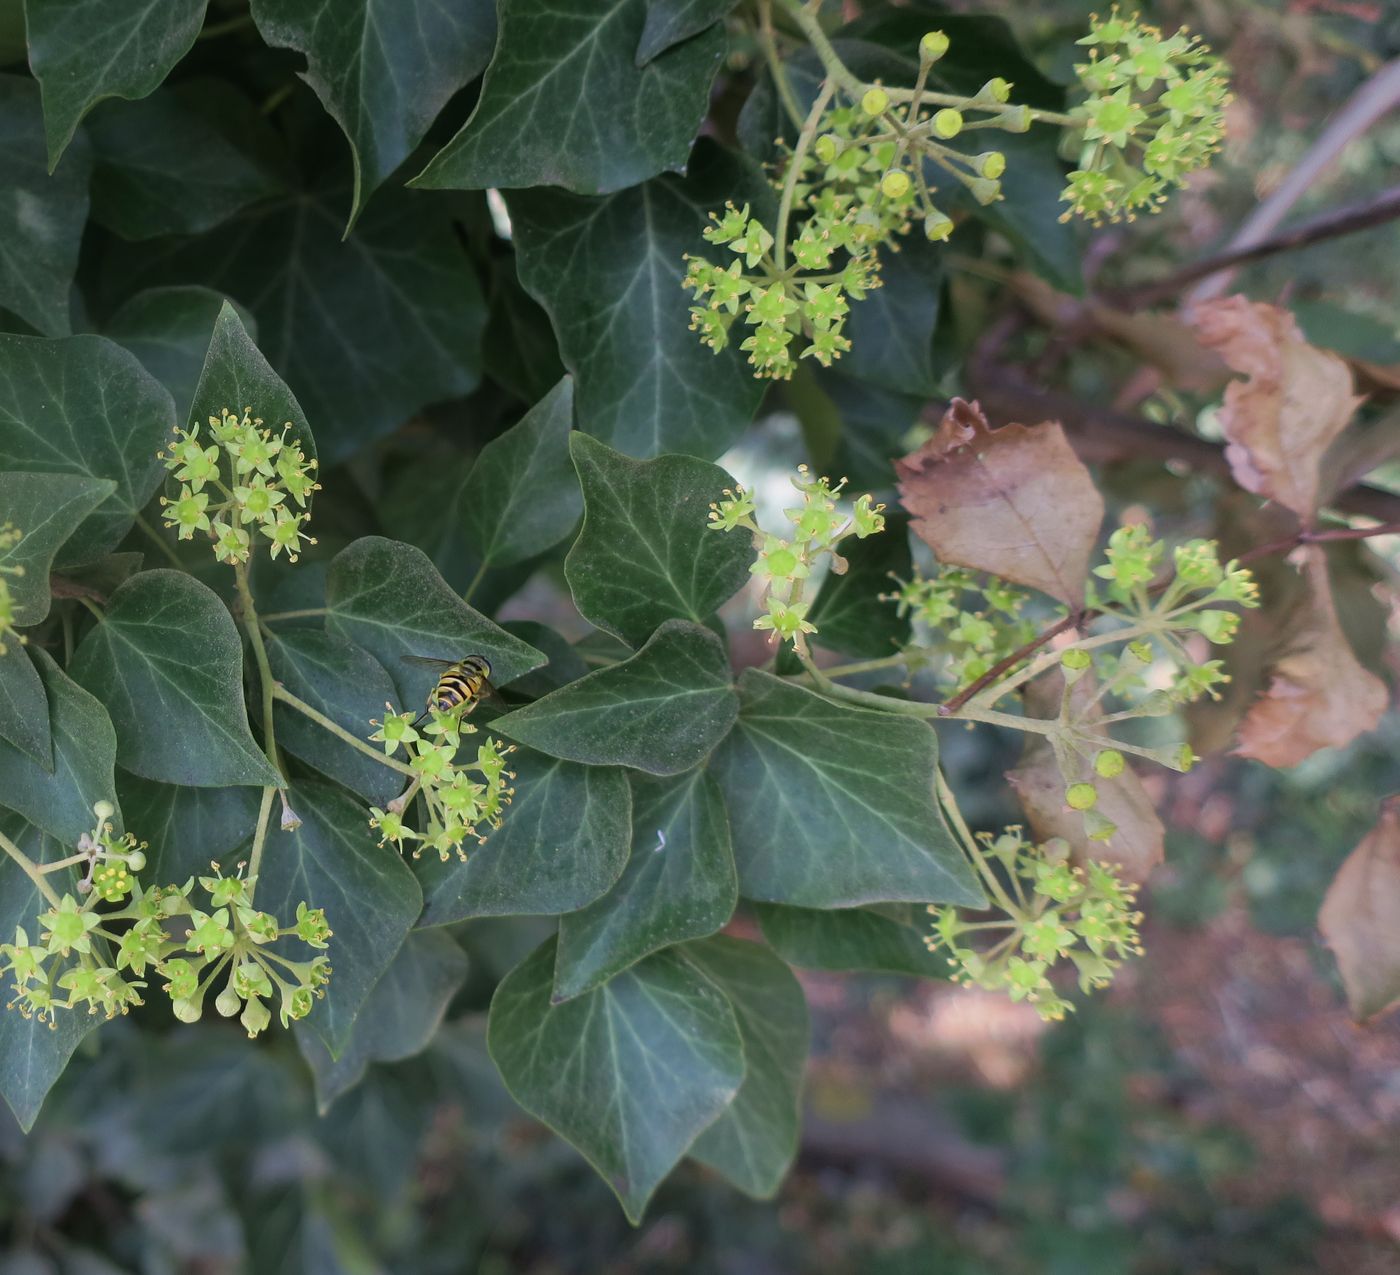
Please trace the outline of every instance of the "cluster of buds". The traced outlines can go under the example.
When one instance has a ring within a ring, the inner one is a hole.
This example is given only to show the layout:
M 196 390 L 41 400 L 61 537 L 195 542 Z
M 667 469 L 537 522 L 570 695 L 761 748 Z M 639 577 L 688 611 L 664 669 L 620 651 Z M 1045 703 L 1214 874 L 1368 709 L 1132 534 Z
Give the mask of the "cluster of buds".
M 231 564 L 246 564 L 252 552 L 254 531 L 269 539 L 272 558 L 285 551 L 290 561 L 296 561 L 302 542 L 315 542 L 302 528 L 309 518 L 308 503 L 319 485 L 315 480 L 317 461 L 306 457 L 296 439 L 289 437 L 290 421 L 276 435 L 246 408 L 241 417 L 223 407 L 218 417 L 208 417 L 208 442 L 200 438 L 200 426 L 180 431 L 162 458 L 180 488 L 177 498 L 162 498 L 164 523 L 185 540 L 202 531 L 211 537 L 217 560 Z
M 971 848 L 976 866 L 1005 916 L 994 919 L 968 921 L 954 906 L 929 906 L 934 928 L 924 941 L 931 951 L 945 951 L 956 983 L 1008 993 L 1012 1001 L 1029 1001 L 1045 1020 L 1061 1020 L 1073 1005 L 1057 993 L 1050 977 L 1066 961 L 1075 968 L 1081 992 L 1107 986 L 1126 957 L 1141 954 L 1138 929 L 1142 915 L 1135 910 L 1135 887 L 1122 882 L 1114 866 L 1092 860 L 1082 867 L 1070 863 L 1068 844 L 1057 838 L 1037 847 L 1030 844 L 1016 827 L 998 837 L 980 834 Z
M 1230 98 L 1225 64 L 1183 28 L 1170 36 L 1134 17 L 1122 17 L 1115 8 L 1106 18 L 1093 17 L 1090 35 L 1078 42 L 1090 47 L 1090 60 L 1074 69 L 1089 98 L 1074 113 L 1081 122 L 1079 162 L 1062 196 L 1075 212 L 1094 221 L 1132 219 L 1140 210 L 1155 211 L 1165 202 L 1168 189 L 1182 184 L 1188 174 L 1207 165 L 1220 146 L 1224 131 L 1224 109 Z
M 307 1015 L 327 984 L 332 970 L 325 955 L 295 962 L 272 947 L 281 940 L 296 939 L 314 949 L 324 950 L 331 935 L 323 912 L 299 902 L 294 925 L 283 926 L 275 916 L 252 906 L 253 880 L 219 873 L 197 879 L 205 901 L 197 906 L 195 878 L 180 885 L 143 887 L 137 875 L 146 865 L 145 849 L 129 834 L 117 837 L 109 820 L 115 812 L 110 802 L 96 803 L 97 827 L 82 837 L 71 859 L 45 865 L 44 871 L 87 865 L 75 893 L 65 893 L 37 918 L 37 939 L 18 926 L 13 943 L 0 944 L 0 975 L 9 974 L 15 991 L 9 1007 L 53 1025 L 58 1011 L 81 1009 L 110 1018 L 140 1004 L 148 972 L 162 978 L 176 1016 L 187 1023 L 200 1019 L 207 991 L 226 973 L 214 1004 L 221 1016 L 237 1016 L 251 1037 L 261 1033 L 272 1019 L 267 1002 L 278 996 L 282 1026 Z
M 490 830 L 500 827 L 515 790 L 509 785 L 516 773 L 507 769 L 507 757 L 515 749 L 489 736 L 477 746 L 474 758 L 461 762 L 462 736 L 476 734 L 476 727 L 463 720 L 461 708 L 450 711 L 431 710 L 421 730 L 415 727 L 413 713 L 394 713 L 387 703 L 385 716 L 369 739 L 382 744 L 388 757 L 401 748 L 413 777 L 403 795 L 388 803 L 388 809 L 371 808 L 371 826 L 381 833 L 381 845 L 388 841 L 401 851 L 408 842 L 416 843 L 411 851 L 416 859 L 425 847 L 436 851 L 444 862 L 454 854 L 465 862 L 468 842 L 483 843 Z M 427 815 L 418 830 L 404 820 L 415 798 L 421 799 Z
M 858 497 L 847 513 L 837 504 L 847 479 L 833 485 L 825 478 L 813 478 L 804 464 L 790 481 L 801 496 L 801 504 L 783 511 L 794 527 L 790 538 L 769 534 L 757 524 L 753 497 L 742 488 L 725 492 L 723 499 L 710 505 L 709 528 L 728 532 L 740 527 L 751 534 L 758 556 L 749 571 L 765 584 L 764 613 L 753 623 L 756 629 L 771 631 L 778 640 L 792 642 L 797 650 L 806 652 L 805 635 L 818 631 L 806 617 L 810 605 L 804 598 L 805 586 L 822 556 L 829 555 L 831 571 L 843 575 L 848 565 L 835 548 L 848 534 L 861 539 L 884 530 L 883 504 L 875 504 L 869 494 Z
M 25 640 L 23 636 L 15 632 L 16 619 L 14 601 L 9 588 L 9 579 L 23 577 L 24 567 L 18 564 L 11 565 L 0 563 L 0 656 L 6 652 L 5 638 L 12 635 L 21 645 Z M 0 555 L 8 555 L 22 539 L 22 533 L 7 522 L 0 526 Z

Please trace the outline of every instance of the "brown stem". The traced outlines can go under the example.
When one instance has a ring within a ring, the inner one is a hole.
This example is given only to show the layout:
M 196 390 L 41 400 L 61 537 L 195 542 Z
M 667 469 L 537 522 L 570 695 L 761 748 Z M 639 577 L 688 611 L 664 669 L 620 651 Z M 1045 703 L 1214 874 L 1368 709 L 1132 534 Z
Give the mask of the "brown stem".
M 51 574 L 49 578 L 50 595 L 55 598 L 83 598 L 95 601 L 104 607 L 107 603 L 107 597 L 98 590 L 58 574 Z
M 1276 554 L 1286 553 L 1301 545 L 1339 541 L 1355 541 L 1383 535 L 1400 534 L 1400 520 L 1368 527 L 1336 528 L 1320 530 L 1301 530 L 1293 536 L 1253 548 L 1241 555 L 1238 561 L 1243 564 Z

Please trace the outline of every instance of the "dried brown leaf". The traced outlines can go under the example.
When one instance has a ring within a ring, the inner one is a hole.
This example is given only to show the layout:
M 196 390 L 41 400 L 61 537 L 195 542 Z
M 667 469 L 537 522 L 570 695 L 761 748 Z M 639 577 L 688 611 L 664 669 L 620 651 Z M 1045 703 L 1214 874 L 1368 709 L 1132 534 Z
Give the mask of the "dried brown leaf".
M 1392 796 L 1383 803 L 1379 822 L 1345 860 L 1328 889 L 1319 914 L 1319 930 L 1336 957 L 1352 1013 L 1359 1021 L 1375 1016 L 1400 1001 L 1400 796 Z
M 1058 421 L 1029 426 L 1014 423 L 992 431 L 977 404 L 953 399 L 935 436 L 916 452 L 896 462 L 902 502 L 914 517 L 913 528 L 944 562 L 985 571 L 1044 592 L 1075 608 L 1082 606 L 1089 564 L 1104 512 L 1103 501 L 1088 472 L 1069 444 Z
M 1226 388 L 1219 422 L 1228 440 L 1226 456 L 1235 479 L 1247 490 L 1282 503 L 1310 525 L 1320 499 L 1320 465 L 1324 452 L 1350 420 L 1361 400 L 1353 394 L 1352 374 L 1342 357 L 1307 343 L 1290 312 L 1236 295 L 1200 304 L 1190 318 L 1204 345 L 1218 351 L 1230 368 L 1249 378 L 1232 381 Z
M 1267 691 L 1251 707 L 1240 729 L 1236 753 L 1276 767 L 1295 766 L 1321 748 L 1343 745 L 1376 727 L 1389 699 L 1384 682 L 1359 664 L 1338 622 L 1328 575 L 1327 560 L 1321 546 L 1315 545 L 1298 551 L 1310 591 L 1286 653 L 1273 665 Z

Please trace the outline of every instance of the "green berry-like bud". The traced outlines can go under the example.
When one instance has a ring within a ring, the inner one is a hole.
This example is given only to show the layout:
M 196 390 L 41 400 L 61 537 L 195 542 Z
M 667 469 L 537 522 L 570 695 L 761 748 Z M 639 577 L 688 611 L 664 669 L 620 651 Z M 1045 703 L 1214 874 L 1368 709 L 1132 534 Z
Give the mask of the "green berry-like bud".
M 927 215 L 924 220 L 924 232 L 928 240 L 936 242 L 947 241 L 954 228 L 954 224 L 951 219 L 941 212 L 936 211 Z
M 877 86 L 866 91 L 861 100 L 861 107 L 865 114 L 872 117 L 880 116 L 888 109 L 890 102 L 889 97 L 885 90 Z
M 978 96 L 986 95 L 996 102 L 1004 104 L 1009 101 L 1012 84 L 1003 77 L 995 77 L 986 83 L 979 92 Z
M 1095 786 L 1091 783 L 1084 782 L 1068 785 L 1065 796 L 1066 804 L 1072 809 L 1080 811 L 1089 811 L 1097 804 L 1098 796 Z
M 1123 754 L 1117 750 L 1105 750 L 1097 755 L 1095 759 L 1095 771 L 1101 777 L 1107 779 L 1115 778 L 1124 771 L 1126 764 Z
M 139 872 L 143 870 L 147 863 L 147 856 L 142 850 L 135 850 L 128 853 L 125 857 L 128 868 L 132 872 Z
M 920 58 L 927 63 L 933 63 L 942 57 L 948 50 L 950 42 L 948 37 L 943 31 L 929 31 L 921 39 L 919 45 Z
M 1061 662 L 1065 668 L 1076 671 L 1083 671 L 1089 668 L 1092 662 L 1092 657 L 1088 652 L 1077 648 L 1073 648 L 1064 652 L 1061 658 Z
M 115 808 L 112 802 L 101 800 L 94 804 L 93 811 L 99 821 L 104 821 L 111 818 L 115 812 Z
M 908 175 L 900 169 L 894 169 L 885 173 L 881 180 L 880 187 L 882 194 L 891 199 L 898 199 L 908 193 L 911 184 Z
M 934 115 L 932 122 L 933 131 L 938 136 L 945 139 L 950 139 L 958 135 L 962 130 L 964 122 L 961 112 L 953 108 L 943 108 Z
M 239 1012 L 242 1002 L 238 995 L 232 987 L 225 987 L 215 1000 L 215 1008 L 222 1017 L 232 1017 Z
M 989 151 L 977 156 L 975 162 L 982 177 L 993 180 L 999 179 L 1005 173 L 1006 163 L 1004 153 L 997 151 Z
M 833 134 L 828 133 L 819 136 L 814 144 L 813 150 L 819 160 L 828 164 L 834 161 L 840 151 L 839 139 Z

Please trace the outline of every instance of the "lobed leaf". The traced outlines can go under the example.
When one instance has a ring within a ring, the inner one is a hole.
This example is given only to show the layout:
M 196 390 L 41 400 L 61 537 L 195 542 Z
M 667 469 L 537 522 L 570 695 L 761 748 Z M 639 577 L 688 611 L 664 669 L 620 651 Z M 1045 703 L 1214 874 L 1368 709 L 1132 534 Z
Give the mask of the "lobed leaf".
M 48 615 L 50 606 L 50 570 L 61 547 L 90 514 L 117 490 L 116 481 L 69 473 L 0 473 L 0 527 L 9 522 L 23 536 L 7 549 L 0 547 L 0 568 L 21 568 L 22 575 L 6 574 L 5 579 L 14 606 L 16 627 L 35 626 Z
M 879 905 L 872 907 L 835 910 L 822 910 L 759 903 L 753 906 L 765 940 L 789 964 L 803 968 L 831 971 L 871 971 L 942 978 L 948 973 L 947 957 L 930 952 L 923 940 L 930 927 L 922 910 L 908 905 Z
M 260 804 L 260 790 L 244 786 L 216 787 L 192 787 L 151 781 L 120 769 L 116 776 L 116 792 L 130 831 L 147 845 L 147 867 L 142 877 L 149 882 L 182 883 L 191 877 L 208 873 L 213 862 L 227 866 L 236 863 L 254 835 Z
M 6 741 L 46 770 L 52 767 L 52 754 L 48 706 L 42 682 L 25 647 L 12 638 L 5 643 L 6 649 L 0 656 L 0 740 Z

